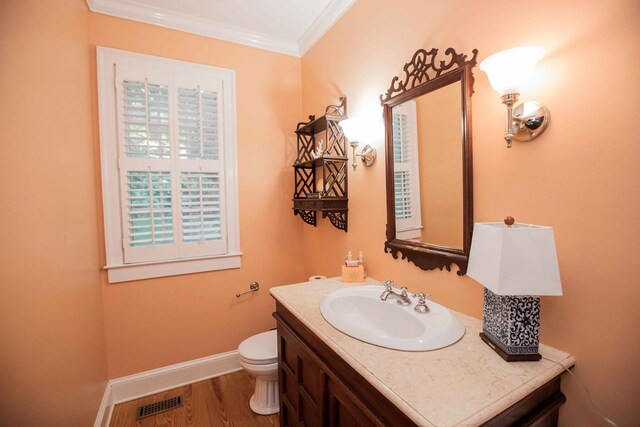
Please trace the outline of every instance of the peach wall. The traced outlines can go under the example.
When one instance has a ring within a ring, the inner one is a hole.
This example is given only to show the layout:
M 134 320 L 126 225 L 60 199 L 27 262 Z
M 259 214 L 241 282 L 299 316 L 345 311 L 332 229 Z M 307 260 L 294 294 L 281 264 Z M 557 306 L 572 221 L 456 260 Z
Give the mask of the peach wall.
M 304 278 L 304 261 L 299 255 L 302 250 L 302 221 L 292 215 L 293 173 L 291 165 L 295 159 L 295 141 L 293 131 L 301 116 L 301 78 L 300 59 L 163 28 L 91 13 L 89 21 L 89 41 L 92 51 L 91 69 L 95 74 L 95 45 L 102 46 L 234 69 L 236 73 L 240 235 L 241 249 L 243 253 L 241 269 L 178 276 L 108 285 L 103 274 L 103 295 L 109 377 L 114 378 L 235 349 L 242 340 L 253 334 L 274 327 L 275 323 L 271 316 L 275 305 L 267 290 L 272 286 L 300 281 Z M 257 293 L 237 299 L 234 293 L 246 290 L 253 280 L 260 282 L 261 290 Z M 93 112 L 94 146 L 98 147 L 97 105 L 94 98 Z
M 8 426 L 89 426 L 95 419 L 107 378 L 99 267 L 98 214 L 96 191 L 95 147 L 92 132 L 90 53 L 87 41 L 88 11 L 84 2 L 76 0 L 51 1 L 0 1 L 0 119 L 2 158 L 0 173 L 0 362 L 0 424 Z
M 475 93 L 472 97 L 475 221 L 496 221 L 508 214 L 523 222 L 554 226 L 565 296 L 542 299 L 542 341 L 574 354 L 578 361 L 575 371 L 590 388 L 596 404 L 622 426 L 637 425 L 640 415 L 637 399 L 640 394 L 640 342 L 637 328 L 640 323 L 640 258 L 636 255 L 640 234 L 640 167 L 640 145 L 633 125 L 639 113 L 640 60 L 636 54 L 640 39 L 640 4 L 635 0 L 568 2 L 541 0 L 524 12 L 521 3 L 494 0 L 482 1 L 462 0 L 442 2 L 415 0 L 396 2 L 369 0 L 357 2 L 302 60 L 304 114 L 316 113 L 343 93 L 349 97 L 350 115 L 355 115 L 387 89 L 391 80 L 418 48 L 453 47 L 467 54 L 478 47 L 481 59 L 501 49 L 528 44 L 544 46 L 548 53 L 539 65 L 536 79 L 522 97 L 546 102 L 554 118 L 547 132 L 533 143 L 517 143 L 508 151 L 502 138 L 505 110 L 489 84 L 486 75 L 476 68 Z M 444 271 L 425 272 L 383 252 L 386 219 L 383 140 L 377 141 L 379 158 L 373 167 L 349 171 L 349 233 L 340 232 L 321 220 L 318 228 L 304 227 L 307 273 L 337 275 L 346 250 L 364 251 L 371 277 L 396 280 L 412 289 L 432 291 L 434 300 L 481 318 L 482 287 L 471 279 Z M 569 426 L 601 425 L 591 412 L 575 380 L 565 376 L 562 384 L 569 401 L 561 410 L 561 425 Z

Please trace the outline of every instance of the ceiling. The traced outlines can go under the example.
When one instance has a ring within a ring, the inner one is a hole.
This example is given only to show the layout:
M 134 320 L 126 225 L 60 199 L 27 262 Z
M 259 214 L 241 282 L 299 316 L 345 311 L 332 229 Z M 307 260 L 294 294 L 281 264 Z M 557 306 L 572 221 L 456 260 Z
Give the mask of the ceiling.
M 238 43 L 285 54 L 300 57 L 319 40 L 356 0 L 87 0 L 90 9 L 94 12 L 147 23 Z

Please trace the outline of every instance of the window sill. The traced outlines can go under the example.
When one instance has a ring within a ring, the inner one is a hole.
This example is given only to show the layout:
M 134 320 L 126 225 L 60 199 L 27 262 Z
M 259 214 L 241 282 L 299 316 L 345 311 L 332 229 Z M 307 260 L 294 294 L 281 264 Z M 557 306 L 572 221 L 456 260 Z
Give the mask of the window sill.
M 114 265 L 108 265 L 103 268 L 108 271 L 108 283 L 114 283 L 187 274 L 210 271 L 240 268 L 241 264 L 241 252 L 207 257 L 203 257 L 145 263 Z
M 396 238 L 402 240 L 409 240 L 419 238 L 421 237 L 422 229 L 425 227 L 419 226 L 415 227 L 410 227 L 402 230 L 398 230 L 396 233 Z

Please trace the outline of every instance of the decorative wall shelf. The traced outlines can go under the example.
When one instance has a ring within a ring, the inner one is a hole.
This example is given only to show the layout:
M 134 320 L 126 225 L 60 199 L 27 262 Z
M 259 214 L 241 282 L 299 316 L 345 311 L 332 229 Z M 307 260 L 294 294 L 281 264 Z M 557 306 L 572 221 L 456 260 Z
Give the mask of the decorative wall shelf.
M 347 102 L 346 97 L 341 97 L 339 105 L 331 105 L 326 108 L 323 116 L 316 119 L 314 115 L 309 116 L 309 121 L 299 123 L 296 130 L 297 142 L 297 159 L 293 166 L 295 183 L 293 202 L 294 215 L 300 215 L 304 222 L 316 226 L 317 212 L 321 212 L 323 218 L 327 216 L 333 226 L 346 232 L 348 223 L 348 192 L 346 139 L 338 122 L 346 119 Z M 317 151 L 321 141 L 323 146 L 323 151 L 320 156 L 316 157 Z

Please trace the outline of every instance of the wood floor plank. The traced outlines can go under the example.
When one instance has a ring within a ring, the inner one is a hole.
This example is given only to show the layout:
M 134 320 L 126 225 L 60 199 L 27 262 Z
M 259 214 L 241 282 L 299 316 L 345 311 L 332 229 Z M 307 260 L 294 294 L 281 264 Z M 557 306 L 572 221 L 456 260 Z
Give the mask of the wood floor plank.
M 212 414 L 212 421 L 216 421 L 218 426 L 229 426 L 229 421 L 224 407 L 223 396 L 223 392 L 220 388 L 219 380 L 216 377 L 207 383 L 208 389 L 208 398 L 206 402 L 210 409 L 209 413 Z
M 241 427 L 245 426 L 270 427 L 279 426 L 279 415 L 263 416 L 253 413 L 249 406 L 249 400 L 254 390 L 254 379 L 243 370 L 226 375 L 199 382 L 120 404 L 115 406 L 110 427 Z M 183 395 L 183 406 L 136 421 L 136 412 L 138 407 L 173 397 Z

